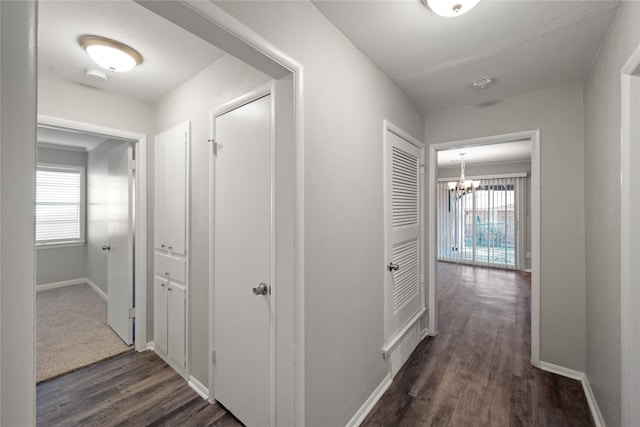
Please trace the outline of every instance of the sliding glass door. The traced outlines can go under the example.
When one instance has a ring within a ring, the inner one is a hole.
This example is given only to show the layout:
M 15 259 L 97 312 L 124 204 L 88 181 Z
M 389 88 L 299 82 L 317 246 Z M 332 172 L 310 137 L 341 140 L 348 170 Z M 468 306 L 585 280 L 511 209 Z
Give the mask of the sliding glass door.
M 526 177 L 508 177 L 510 178 L 482 179 L 478 188 L 458 199 L 448 190 L 447 182 L 438 182 L 438 260 L 513 269 L 524 269 L 524 244 L 526 221 Z

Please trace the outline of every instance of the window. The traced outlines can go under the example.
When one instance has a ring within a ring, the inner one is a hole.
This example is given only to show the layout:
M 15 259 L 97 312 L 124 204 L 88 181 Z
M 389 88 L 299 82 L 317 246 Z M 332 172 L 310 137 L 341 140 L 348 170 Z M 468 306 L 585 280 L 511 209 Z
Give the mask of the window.
M 36 204 L 35 208 L 36 228 L 36 245 L 44 245 L 78 243 L 84 243 L 85 203 L 85 176 L 83 167 L 38 164 L 36 175 Z
M 457 200 L 450 193 L 446 181 L 438 182 L 438 260 L 519 270 L 525 269 L 526 207 L 526 177 L 515 176 L 500 178 L 487 178 L 479 180 L 481 184 L 477 189 Z

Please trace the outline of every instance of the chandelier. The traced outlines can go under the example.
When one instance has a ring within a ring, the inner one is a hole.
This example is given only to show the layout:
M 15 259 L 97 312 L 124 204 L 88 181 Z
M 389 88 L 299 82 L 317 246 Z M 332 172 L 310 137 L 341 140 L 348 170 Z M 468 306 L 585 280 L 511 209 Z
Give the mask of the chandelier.
M 465 166 L 464 155 L 467 153 L 460 153 L 461 161 L 461 173 L 459 182 L 448 182 L 448 186 L 451 194 L 453 194 L 456 200 L 458 200 L 475 189 L 480 186 L 480 181 L 466 180 L 464 172 L 465 172 Z

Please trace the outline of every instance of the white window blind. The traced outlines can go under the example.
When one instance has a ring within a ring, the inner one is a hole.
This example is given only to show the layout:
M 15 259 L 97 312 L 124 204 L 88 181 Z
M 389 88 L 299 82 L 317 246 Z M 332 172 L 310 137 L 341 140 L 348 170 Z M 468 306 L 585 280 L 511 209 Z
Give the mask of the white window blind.
M 478 265 L 521 270 L 525 268 L 526 203 L 527 199 L 526 186 L 526 177 L 508 177 L 491 179 L 480 179 L 481 184 L 477 189 L 457 200 L 451 195 L 446 182 L 438 182 L 438 260 L 456 262 Z
M 80 242 L 84 241 L 84 168 L 80 167 L 39 165 L 36 174 L 36 243 L 41 244 Z

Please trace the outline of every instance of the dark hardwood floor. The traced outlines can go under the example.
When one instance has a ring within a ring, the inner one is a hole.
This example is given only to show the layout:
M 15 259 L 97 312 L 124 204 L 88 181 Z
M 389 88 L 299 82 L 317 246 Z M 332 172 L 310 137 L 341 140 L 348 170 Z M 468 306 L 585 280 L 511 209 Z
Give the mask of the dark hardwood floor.
M 210 404 L 193 391 L 182 378 L 154 353 L 149 351 L 141 353 L 132 351 L 100 363 L 40 384 L 36 387 L 37 399 L 37 426 L 231 426 L 243 425 L 218 404 Z
M 362 426 L 546 426 L 590 426 L 594 425 L 580 382 L 532 368 L 530 364 L 530 278 L 522 273 L 439 263 L 439 333 L 437 337 L 425 339 L 413 353 L 390 387 L 364 422 Z M 161 426 L 240 426 L 239 422 L 220 405 L 208 403 L 199 396 L 153 352 L 130 352 L 112 359 L 37 385 L 37 426 Z
M 439 334 L 435 337 L 425 339 L 416 349 L 362 425 L 368 426 L 594 426 L 593 420 L 580 382 L 542 371 L 530 365 L 530 277 L 523 273 L 438 262 L 439 318 Z

